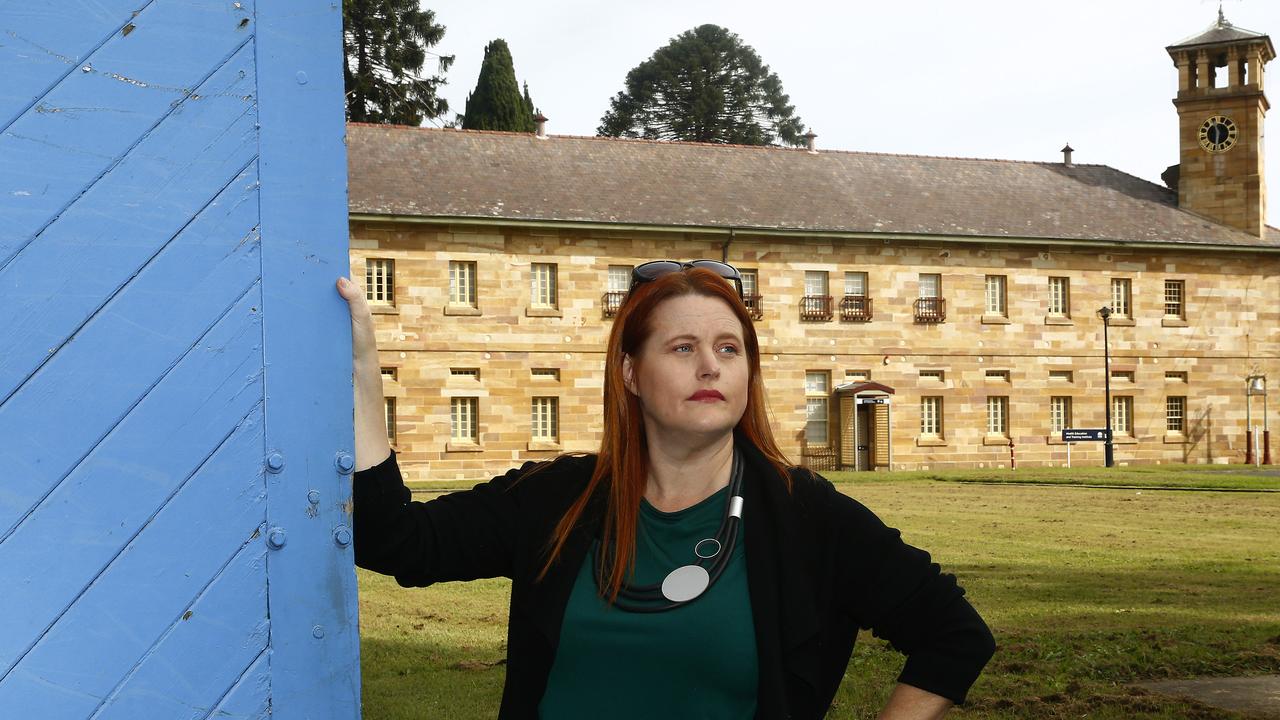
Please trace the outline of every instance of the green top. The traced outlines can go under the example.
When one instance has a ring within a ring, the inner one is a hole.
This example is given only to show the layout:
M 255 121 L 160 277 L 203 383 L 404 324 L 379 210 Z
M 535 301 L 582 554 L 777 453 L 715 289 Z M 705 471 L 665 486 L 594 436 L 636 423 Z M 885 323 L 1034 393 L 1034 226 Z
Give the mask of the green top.
M 662 613 L 632 613 L 610 606 L 599 597 L 592 570 L 593 555 L 589 552 L 581 567 L 566 608 L 557 652 L 538 714 L 545 720 L 584 718 L 679 718 L 693 720 L 743 720 L 755 716 L 758 674 L 754 626 L 748 589 L 742 528 L 724 573 L 704 594 L 684 606 Z M 658 583 L 673 569 L 697 561 L 693 548 L 699 540 L 715 537 L 728 501 L 727 487 L 696 505 L 674 513 L 664 513 L 641 501 L 634 585 Z

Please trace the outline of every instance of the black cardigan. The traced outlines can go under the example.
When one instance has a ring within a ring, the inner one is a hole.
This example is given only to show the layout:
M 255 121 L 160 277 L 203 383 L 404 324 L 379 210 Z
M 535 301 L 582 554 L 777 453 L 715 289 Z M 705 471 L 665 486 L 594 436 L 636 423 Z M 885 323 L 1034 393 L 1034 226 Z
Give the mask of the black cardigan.
M 843 678 L 859 628 L 871 629 L 908 657 L 898 680 L 960 703 L 995 649 L 992 636 L 951 575 L 942 574 L 926 552 L 910 546 L 861 504 L 837 491 L 829 481 L 800 469 L 792 470 L 792 493 L 759 451 L 738 436 L 745 460 L 743 533 L 759 664 L 757 718 L 823 718 Z M 566 508 L 584 489 L 595 463 L 595 457 L 564 457 L 522 481 L 533 462 L 466 491 L 442 496 L 428 503 L 411 502 L 393 455 L 378 466 L 355 474 L 354 488 L 355 561 L 359 566 L 395 577 L 402 586 L 424 586 L 443 581 L 505 576 L 512 579 L 507 666 L 500 718 L 535 718 L 557 648 L 564 608 L 599 521 L 601 504 L 590 505 L 589 520 L 572 533 L 560 559 L 541 583 L 536 582 L 550 533 Z

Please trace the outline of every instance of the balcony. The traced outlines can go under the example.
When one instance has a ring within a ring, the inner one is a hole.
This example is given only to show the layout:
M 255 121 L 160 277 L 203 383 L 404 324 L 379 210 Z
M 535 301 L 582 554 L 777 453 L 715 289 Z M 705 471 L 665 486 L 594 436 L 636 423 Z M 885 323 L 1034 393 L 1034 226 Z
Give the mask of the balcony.
M 763 317 L 763 299 L 761 295 L 757 294 L 747 294 L 743 296 L 743 301 L 748 310 L 750 316 L 752 320 L 761 320 Z
M 824 321 L 831 320 L 833 316 L 832 305 L 833 307 L 832 297 L 828 295 L 807 295 L 802 298 L 800 308 L 800 318 L 804 321 Z
M 914 300 L 914 318 L 916 323 L 939 323 L 944 322 L 946 317 L 945 306 L 945 299 L 940 297 L 927 297 Z
M 627 295 L 627 291 L 611 291 L 603 294 L 602 299 L 602 307 L 603 317 L 608 318 L 615 317 Z
M 840 316 L 842 321 L 851 322 L 866 322 L 872 320 L 872 299 L 865 295 L 847 295 L 842 298 L 840 305 Z

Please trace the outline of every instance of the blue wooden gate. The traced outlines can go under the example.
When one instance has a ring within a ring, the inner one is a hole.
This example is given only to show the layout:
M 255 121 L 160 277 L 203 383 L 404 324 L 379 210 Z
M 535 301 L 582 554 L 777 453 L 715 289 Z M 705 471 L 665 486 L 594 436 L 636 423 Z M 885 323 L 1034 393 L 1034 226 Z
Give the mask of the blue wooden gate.
M 0 718 L 353 718 L 359 715 L 358 641 L 349 513 L 351 454 L 350 328 L 332 281 L 348 270 L 341 64 L 341 2 L 320 0 L 0 0 Z

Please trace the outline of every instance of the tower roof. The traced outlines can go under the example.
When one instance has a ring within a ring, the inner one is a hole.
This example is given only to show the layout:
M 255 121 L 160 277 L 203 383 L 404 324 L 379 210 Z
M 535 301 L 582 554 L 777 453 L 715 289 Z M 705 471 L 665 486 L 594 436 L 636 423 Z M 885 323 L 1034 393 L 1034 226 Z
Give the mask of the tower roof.
M 1220 6 L 1217 20 L 1203 31 L 1183 39 L 1167 47 L 1168 51 L 1190 48 L 1200 46 L 1230 44 L 1252 41 L 1264 41 L 1270 51 L 1270 55 L 1274 57 L 1275 52 L 1270 39 L 1268 35 L 1238 27 L 1226 20 Z

